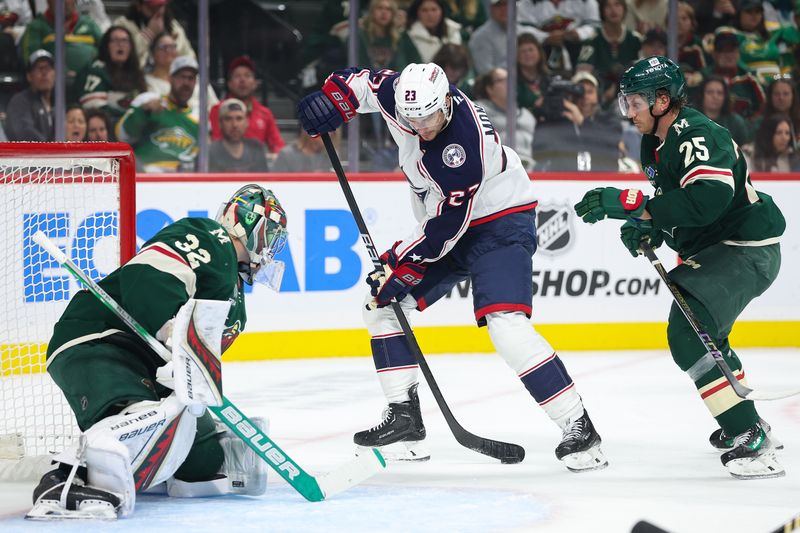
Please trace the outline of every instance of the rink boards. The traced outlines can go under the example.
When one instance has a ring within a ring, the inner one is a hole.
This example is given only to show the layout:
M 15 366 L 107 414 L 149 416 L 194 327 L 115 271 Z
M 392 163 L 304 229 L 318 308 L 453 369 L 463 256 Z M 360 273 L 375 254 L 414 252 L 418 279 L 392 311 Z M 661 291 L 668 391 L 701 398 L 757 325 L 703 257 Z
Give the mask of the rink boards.
M 247 299 L 248 325 L 225 359 L 248 359 L 369 354 L 368 336 L 363 328 L 361 312 L 367 288 L 363 280 L 372 267 L 334 175 L 266 175 L 168 178 L 144 176 L 137 180 L 137 232 L 140 243 L 165 224 L 184 216 L 214 215 L 220 202 L 240 185 L 253 180 L 275 191 L 288 214 L 289 244 L 279 258 L 288 265 L 280 294 L 258 286 Z M 632 258 L 619 240 L 620 222 L 611 220 L 589 226 L 578 219 L 572 207 L 587 190 L 597 186 L 640 187 L 647 193 L 653 190 L 642 176 L 618 174 L 552 175 L 533 176 L 539 203 L 537 211 L 538 250 L 534 259 L 534 325 L 558 347 L 565 350 L 656 348 L 666 347 L 665 321 L 672 298 L 647 260 Z M 787 217 L 787 230 L 782 241 L 783 261 L 781 274 L 770 290 L 745 310 L 734 333 L 737 346 L 800 346 L 800 284 L 792 273 L 800 271 L 800 217 L 790 208 L 800 200 L 800 181 L 797 176 L 769 174 L 755 177 L 756 188 L 772 195 Z M 411 317 L 422 348 L 427 353 L 462 351 L 494 351 L 484 328 L 475 327 L 470 288 L 465 283 L 424 312 Z M 409 233 L 416 223 L 411 213 L 408 187 L 402 174 L 363 174 L 350 176 L 353 190 L 377 248 L 381 251 Z M 676 254 L 664 247 L 657 251 L 668 269 L 676 264 Z

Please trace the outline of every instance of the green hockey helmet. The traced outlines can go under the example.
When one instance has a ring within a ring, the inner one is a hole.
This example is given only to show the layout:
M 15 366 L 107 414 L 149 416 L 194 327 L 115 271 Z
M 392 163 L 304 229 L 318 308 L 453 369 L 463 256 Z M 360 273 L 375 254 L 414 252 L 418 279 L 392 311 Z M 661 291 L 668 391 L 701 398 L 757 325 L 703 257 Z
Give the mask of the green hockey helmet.
M 627 96 L 642 95 L 651 108 L 655 103 L 657 91 L 663 89 L 667 91 L 672 100 L 679 101 L 685 98 L 687 94 L 685 79 L 678 65 L 669 58 L 661 56 L 652 56 L 638 61 L 623 73 L 620 83 L 619 103 L 622 114 L 627 117 L 629 106 Z
M 255 184 L 249 184 L 238 190 L 229 201 L 221 206 L 216 219 L 228 232 L 233 238 L 238 239 L 248 252 L 251 264 L 239 269 L 243 279 L 252 285 L 254 272 L 259 268 L 263 270 L 285 246 L 287 235 L 286 229 L 287 221 L 286 214 L 273 192 Z

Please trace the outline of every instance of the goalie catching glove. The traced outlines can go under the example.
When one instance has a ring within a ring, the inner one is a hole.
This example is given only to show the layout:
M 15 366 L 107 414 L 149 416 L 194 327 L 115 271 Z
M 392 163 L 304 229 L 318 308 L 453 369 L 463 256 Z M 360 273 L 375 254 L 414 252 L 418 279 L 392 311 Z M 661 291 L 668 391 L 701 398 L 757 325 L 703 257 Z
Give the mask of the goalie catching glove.
M 606 218 L 625 219 L 639 218 L 644 212 L 649 197 L 636 189 L 628 189 L 622 190 L 611 187 L 601 187 L 588 191 L 579 203 L 574 206 L 577 214 L 586 222 L 592 224 Z
M 423 264 L 399 260 L 395 250 L 400 241 L 397 241 L 391 249 L 382 254 L 380 258 L 384 267 L 373 270 L 366 278 L 366 283 L 370 286 L 370 290 L 373 300 L 366 305 L 368 309 L 382 308 L 390 304 L 393 299 L 399 302 L 417 285 L 421 282 L 427 267 Z

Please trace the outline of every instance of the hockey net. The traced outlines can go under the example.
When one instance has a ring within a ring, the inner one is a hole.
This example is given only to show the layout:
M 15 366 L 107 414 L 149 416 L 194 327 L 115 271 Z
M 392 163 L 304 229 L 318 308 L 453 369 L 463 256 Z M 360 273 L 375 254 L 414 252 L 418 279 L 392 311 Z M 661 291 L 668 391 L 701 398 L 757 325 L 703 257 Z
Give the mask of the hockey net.
M 42 231 L 61 247 L 70 258 L 95 279 L 100 279 L 132 256 L 135 250 L 135 166 L 130 146 L 120 143 L 0 143 L 0 223 L 5 249 L 0 256 L 0 302 L 2 317 L 0 321 L 0 479 L 25 478 L 26 474 L 12 471 L 34 463 L 22 459 L 43 456 L 63 450 L 79 435 L 73 414 L 61 391 L 46 372 L 46 350 L 53 326 L 79 287 L 78 283 L 31 239 L 37 231 Z

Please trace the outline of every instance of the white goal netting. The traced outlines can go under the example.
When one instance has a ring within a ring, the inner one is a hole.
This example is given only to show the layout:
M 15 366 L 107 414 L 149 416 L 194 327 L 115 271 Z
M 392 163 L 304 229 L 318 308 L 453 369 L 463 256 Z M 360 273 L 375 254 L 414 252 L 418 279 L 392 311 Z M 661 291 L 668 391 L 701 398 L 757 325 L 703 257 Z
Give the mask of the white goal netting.
M 107 157 L 76 156 L 55 158 L 34 156 L 28 158 L 23 156 L 12 158 L 0 156 L 0 229 L 3 235 L 4 253 L 0 255 L 0 380 L 0 459 L 17 459 L 23 456 L 43 455 L 66 448 L 79 433 L 72 413 L 62 393 L 46 372 L 46 349 L 54 324 L 63 312 L 71 296 L 80 288 L 77 282 L 31 239 L 36 231 L 43 231 L 82 269 L 97 280 L 114 270 L 120 263 L 120 163 L 118 159 Z

